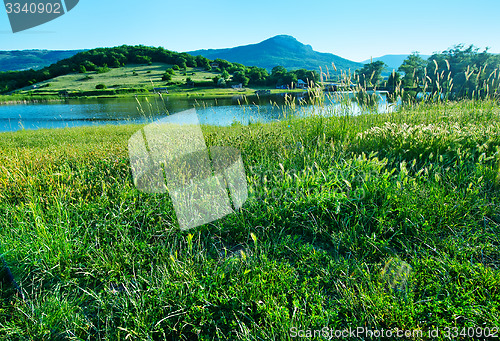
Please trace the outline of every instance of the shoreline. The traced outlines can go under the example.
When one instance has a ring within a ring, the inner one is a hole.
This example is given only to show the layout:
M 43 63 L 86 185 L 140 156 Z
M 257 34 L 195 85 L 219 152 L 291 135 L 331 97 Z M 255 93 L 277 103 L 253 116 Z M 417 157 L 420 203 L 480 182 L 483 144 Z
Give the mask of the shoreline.
M 62 102 L 69 100 L 95 99 L 146 98 L 161 96 L 162 97 L 187 98 L 200 100 L 207 99 L 217 99 L 232 98 L 236 96 L 259 96 L 256 91 L 263 90 L 270 90 L 270 95 L 289 93 L 306 93 L 315 90 L 311 89 L 259 89 L 247 88 L 243 91 L 229 91 L 223 92 L 225 89 L 215 88 L 191 91 L 195 89 L 190 89 L 186 91 L 182 91 L 174 90 L 169 93 L 137 93 L 115 94 L 84 95 L 80 96 L 65 96 L 43 95 L 25 95 L 21 94 L 7 95 L 0 95 L 0 105 L 33 104 L 39 103 Z

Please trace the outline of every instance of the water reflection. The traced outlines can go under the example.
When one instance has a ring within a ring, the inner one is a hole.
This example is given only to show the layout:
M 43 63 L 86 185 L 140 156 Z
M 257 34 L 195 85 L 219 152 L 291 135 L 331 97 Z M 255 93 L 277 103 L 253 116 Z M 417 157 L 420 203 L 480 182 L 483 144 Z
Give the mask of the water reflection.
M 356 96 L 353 92 L 337 92 L 318 97 L 310 96 L 306 93 L 286 94 L 263 96 L 236 96 L 232 98 L 216 99 L 200 99 L 172 97 L 165 96 L 138 100 L 134 98 L 118 99 L 70 99 L 64 102 L 8 105 L 0 105 L 0 131 L 14 131 L 22 129 L 60 128 L 90 125 L 140 123 L 145 123 L 168 115 L 195 107 L 199 117 L 200 123 L 225 126 L 238 122 L 244 124 L 252 122 L 267 122 L 279 120 L 292 116 L 306 117 L 312 115 L 357 115 L 363 112 L 388 112 L 394 110 L 398 104 L 388 104 L 386 94 L 381 92 L 374 93 L 377 99 L 375 107 L 367 107 L 355 102 Z

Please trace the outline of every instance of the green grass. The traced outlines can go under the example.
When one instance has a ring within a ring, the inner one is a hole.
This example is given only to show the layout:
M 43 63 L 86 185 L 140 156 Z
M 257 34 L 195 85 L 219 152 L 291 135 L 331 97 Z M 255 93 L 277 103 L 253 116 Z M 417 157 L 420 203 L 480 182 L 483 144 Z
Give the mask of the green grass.
M 155 63 L 151 65 L 129 65 L 119 68 L 111 68 L 109 72 L 101 73 L 90 71 L 84 74 L 80 73 L 76 73 L 60 76 L 37 84 L 37 87 L 47 91 L 58 91 L 62 90 L 75 91 L 88 91 L 95 90 L 96 84 L 105 84 L 109 89 L 130 88 L 141 88 L 139 87 L 149 88 L 165 86 L 166 81 L 162 81 L 162 76 L 167 68 L 173 66 L 161 63 Z M 193 81 L 206 81 L 213 78 L 217 73 L 208 71 L 198 68 L 191 68 L 187 67 L 187 75 L 184 75 L 184 70 L 174 71 L 172 81 L 185 83 L 186 78 L 190 76 Z M 50 83 L 49 87 L 42 87 L 48 83 Z
M 0 95 L 0 104 L 5 104 L 24 103 L 24 102 L 28 103 L 32 103 L 52 101 L 59 101 L 61 100 L 60 96 L 55 94 L 45 95 L 35 95 L 17 94 L 12 95 Z
M 134 125 L 27 131 L 0 134 L 0 219 L 2 252 L 25 295 L 24 302 L 4 282 L 0 310 L 0 333 L 3 339 L 66 340 L 164 340 L 256 340 L 289 340 L 291 328 L 303 329 L 390 328 L 428 330 L 447 327 L 500 327 L 500 196 L 499 192 L 500 106 L 492 101 L 464 101 L 456 103 L 420 104 L 390 114 L 296 119 L 270 124 L 234 125 L 230 127 L 203 127 L 207 144 L 232 146 L 241 150 L 249 185 L 249 199 L 238 213 L 189 231 L 179 231 L 169 195 L 146 195 L 134 188 L 129 167 L 127 141 L 141 126 Z
M 111 68 L 109 72 L 101 73 L 90 71 L 84 74 L 80 73 L 74 73 L 57 77 L 46 81 L 35 84 L 36 88 L 32 86 L 20 89 L 13 95 L 6 95 L 0 96 L 0 103 L 11 102 L 61 100 L 60 91 L 68 91 L 72 96 L 85 97 L 129 97 L 137 95 L 141 96 L 153 95 L 153 87 L 168 87 L 169 96 L 177 97 L 182 96 L 187 96 L 199 98 L 213 98 L 230 97 L 236 95 L 251 95 L 258 89 L 269 89 L 269 87 L 253 87 L 240 90 L 229 88 L 207 87 L 187 87 L 186 82 L 187 77 L 196 83 L 209 82 L 221 72 L 207 71 L 202 68 L 195 68 L 189 67 L 185 70 L 175 70 L 171 81 L 162 81 L 162 77 L 166 69 L 171 68 L 172 64 L 154 63 L 150 65 L 129 65 L 119 68 Z M 273 90 L 273 93 L 282 92 L 304 92 L 300 89 L 293 90 Z M 104 84 L 106 89 L 96 90 L 97 84 Z

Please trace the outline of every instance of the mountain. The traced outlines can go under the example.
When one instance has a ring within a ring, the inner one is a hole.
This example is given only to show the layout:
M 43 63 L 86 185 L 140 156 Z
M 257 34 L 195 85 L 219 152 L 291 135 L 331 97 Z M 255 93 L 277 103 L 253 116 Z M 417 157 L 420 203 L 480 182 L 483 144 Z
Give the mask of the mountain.
M 386 64 L 388 65 L 386 72 L 390 74 L 394 70 L 398 71 L 397 70 L 399 67 L 403 62 L 409 55 L 407 54 L 403 54 L 399 55 L 385 55 L 380 57 L 374 58 L 373 57 L 373 62 L 378 61 L 382 61 Z M 425 60 L 426 60 L 431 56 L 429 55 L 421 55 L 419 56 Z M 367 60 L 363 61 L 362 64 L 366 64 L 371 62 L 371 58 Z
M 362 64 L 345 59 L 333 54 L 317 52 L 309 45 L 302 44 L 293 37 L 286 35 L 279 35 L 256 44 L 247 45 L 224 49 L 219 49 L 199 50 L 187 52 L 192 55 L 201 55 L 209 59 L 214 59 L 218 58 L 248 66 L 256 66 L 264 68 L 270 71 L 274 67 L 278 65 L 284 66 L 287 70 L 293 70 L 302 68 L 319 71 L 320 66 L 326 73 L 326 66 L 332 74 L 334 72 L 332 65 L 334 63 L 338 71 L 351 69 L 354 70 L 362 67 Z
M 14 51 L 0 51 L 0 72 L 7 71 L 19 71 L 31 69 L 39 69 L 75 55 L 84 50 L 68 50 L 64 51 L 46 50 L 18 50 Z

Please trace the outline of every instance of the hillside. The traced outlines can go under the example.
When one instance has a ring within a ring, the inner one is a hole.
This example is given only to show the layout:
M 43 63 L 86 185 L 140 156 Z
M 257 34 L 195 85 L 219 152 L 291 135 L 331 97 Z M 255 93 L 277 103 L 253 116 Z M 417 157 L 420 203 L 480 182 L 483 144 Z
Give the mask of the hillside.
M 84 50 L 63 50 L 59 51 L 55 50 L 17 50 L 13 51 L 0 51 L 0 72 L 11 71 L 19 71 L 31 69 L 39 69 L 53 64 L 61 60 L 71 57 Z
M 185 85 L 187 77 L 198 83 L 205 82 L 213 82 L 212 79 L 220 73 L 213 71 L 207 71 L 200 68 L 187 67 L 186 71 L 182 70 L 174 71 L 171 80 L 167 82 L 162 79 L 166 69 L 172 65 L 161 63 L 152 63 L 151 65 L 131 64 L 118 68 L 111 68 L 108 72 L 102 73 L 91 71 L 84 73 L 71 73 L 55 77 L 48 80 L 37 83 L 36 88 L 28 86 L 18 90 L 22 92 L 27 91 L 35 95 L 53 95 L 57 96 L 60 91 L 77 92 L 87 92 L 96 90 L 96 86 L 99 84 L 106 86 L 100 91 L 104 94 L 106 89 L 109 94 L 118 93 L 126 93 L 129 89 L 133 92 L 138 92 L 152 89 L 154 87 L 164 87 L 168 85 L 170 90 L 179 85 Z
M 121 68 L 127 65 L 150 65 L 154 63 L 161 63 L 171 65 L 176 65 L 183 68 L 188 67 L 194 67 L 199 64 L 202 66 L 209 66 L 209 61 L 202 57 L 196 58 L 188 54 L 173 52 L 160 47 L 132 46 L 123 45 L 118 47 L 108 48 L 98 48 L 81 52 L 68 58 L 60 60 L 52 65 L 37 70 L 15 71 L 0 73 L 0 93 L 4 93 L 34 85 L 62 76 L 78 73 L 84 74 L 88 72 L 98 73 L 96 74 L 106 73 L 113 69 Z
M 187 53 L 195 56 L 200 55 L 210 59 L 214 59 L 218 58 L 246 65 L 253 65 L 270 70 L 275 66 L 279 65 L 283 66 L 287 69 L 292 70 L 304 68 L 314 70 L 319 70 L 319 67 L 332 69 L 332 63 L 334 63 L 338 71 L 351 69 L 352 70 L 361 68 L 362 64 L 345 59 L 333 54 L 317 52 L 309 45 L 303 44 L 291 36 L 283 35 L 279 35 L 256 44 L 234 47 L 235 48 L 200 50 L 192 51 Z

